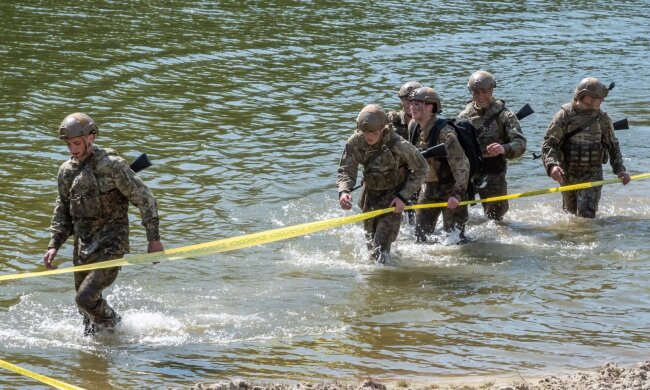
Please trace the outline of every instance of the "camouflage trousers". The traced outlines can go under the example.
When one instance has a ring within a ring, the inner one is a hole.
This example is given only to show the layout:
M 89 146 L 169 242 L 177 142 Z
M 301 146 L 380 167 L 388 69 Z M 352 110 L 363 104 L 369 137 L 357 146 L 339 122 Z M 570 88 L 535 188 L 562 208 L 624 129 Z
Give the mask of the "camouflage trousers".
M 114 327 L 119 321 L 120 317 L 107 302 L 102 296 L 102 291 L 110 286 L 116 279 L 119 273 L 120 267 L 112 267 L 114 268 L 101 269 L 79 272 L 74 272 L 74 277 L 76 294 L 75 301 L 80 313 L 84 316 L 84 320 L 85 334 L 92 334 L 95 330 L 95 326 L 110 328 Z
M 393 213 L 389 213 L 370 219 L 364 221 L 364 225 L 367 247 L 371 254 L 371 258 L 378 262 L 384 262 L 388 256 L 393 242 L 397 239 L 402 219 L 402 214 Z M 393 190 L 368 190 L 364 188 L 360 203 L 363 212 L 366 212 L 389 207 L 391 201 L 395 198 L 395 194 Z
M 459 231 L 462 237 L 464 235 L 465 225 L 469 218 L 467 206 L 460 206 L 455 209 L 450 209 L 446 207 L 419 209 L 416 210 L 416 218 L 415 233 L 417 242 L 426 242 L 428 237 L 434 233 L 438 218 L 442 213 L 443 223 L 443 229 L 448 232 L 454 230 Z M 417 204 L 447 202 L 449 197 L 453 194 L 453 183 L 445 184 L 440 184 L 436 182 L 425 182 Z M 466 195 L 464 195 L 462 200 L 466 200 Z
M 601 187 L 594 187 L 573 191 L 568 191 L 562 192 L 563 202 L 563 209 L 567 212 L 585 218 L 595 218 L 601 194 Z M 564 185 L 568 185 L 586 182 L 599 181 L 603 179 L 602 165 L 595 165 L 593 166 L 582 166 L 563 168 L 565 171 L 565 180 Z
M 478 189 L 478 193 L 481 199 L 506 195 L 507 193 L 506 170 L 495 174 L 490 173 L 485 176 L 486 183 L 484 187 Z M 484 212 L 488 219 L 497 220 L 502 220 L 509 208 L 508 200 L 496 202 L 489 202 L 481 203 L 484 210 Z

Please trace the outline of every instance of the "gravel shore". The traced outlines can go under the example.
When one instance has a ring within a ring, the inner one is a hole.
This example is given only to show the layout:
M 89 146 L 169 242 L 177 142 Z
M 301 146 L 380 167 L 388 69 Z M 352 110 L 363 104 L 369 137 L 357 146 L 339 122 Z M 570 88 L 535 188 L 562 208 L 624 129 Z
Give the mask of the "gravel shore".
M 239 380 L 209 384 L 203 383 L 198 383 L 190 387 L 191 390 L 391 390 L 395 389 L 424 390 L 540 390 L 598 390 L 603 389 L 620 390 L 624 389 L 643 390 L 650 390 L 650 360 L 625 367 L 621 367 L 614 363 L 606 363 L 595 371 L 581 372 L 569 375 L 550 376 L 536 379 L 529 379 L 521 377 L 505 379 L 493 378 L 464 378 L 448 379 L 426 383 L 410 383 L 405 380 L 393 382 L 381 382 L 369 378 L 355 384 L 338 382 L 312 383 L 305 382 L 292 384 L 280 383 L 257 383 L 253 381 Z M 170 386 L 169 390 L 181 390 Z

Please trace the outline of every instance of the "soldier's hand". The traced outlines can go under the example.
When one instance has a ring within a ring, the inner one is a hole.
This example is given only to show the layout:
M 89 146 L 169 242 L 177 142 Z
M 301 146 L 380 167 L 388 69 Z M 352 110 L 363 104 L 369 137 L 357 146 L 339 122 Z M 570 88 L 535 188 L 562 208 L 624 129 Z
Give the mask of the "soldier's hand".
M 158 240 L 154 241 L 149 242 L 148 247 L 147 253 L 149 253 L 160 252 L 164 250 L 162 243 Z M 159 263 L 160 262 L 156 261 L 155 261 L 151 263 L 155 265 Z
M 458 199 L 452 196 L 453 197 L 449 197 L 448 201 L 447 208 L 452 209 L 454 209 L 458 207 L 459 203 L 460 203 Z
M 502 144 L 497 143 L 493 143 L 489 145 L 486 148 L 487 153 L 491 156 L 495 156 L 503 154 L 505 154 L 505 149 Z
M 404 211 L 405 205 L 405 204 L 400 198 L 396 197 L 391 201 L 389 207 L 395 207 L 395 209 L 394 213 L 401 213 Z
M 340 196 L 339 201 L 341 208 L 345 210 L 350 210 L 352 207 L 352 197 L 349 193 L 345 192 L 342 192 Z
M 51 269 L 55 269 L 57 268 L 53 263 L 54 260 L 58 251 L 58 250 L 54 248 L 50 248 L 46 253 L 44 256 L 43 261 L 46 268 Z
M 627 185 L 630 181 L 631 179 L 628 173 L 626 172 L 619 172 L 617 176 L 622 179 L 622 183 L 625 185 Z
M 551 168 L 550 173 L 550 175 L 552 179 L 559 183 L 561 183 L 564 181 L 564 177 L 563 177 L 565 173 L 561 167 L 557 165 L 555 165 Z

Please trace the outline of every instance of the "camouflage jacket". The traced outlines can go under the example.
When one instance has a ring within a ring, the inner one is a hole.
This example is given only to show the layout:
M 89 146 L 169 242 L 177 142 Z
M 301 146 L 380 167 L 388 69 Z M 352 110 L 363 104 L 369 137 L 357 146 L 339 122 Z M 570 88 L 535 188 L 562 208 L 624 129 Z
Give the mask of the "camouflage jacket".
M 459 113 L 458 117 L 469 120 L 478 131 L 477 137 L 484 157 L 489 157 L 486 150 L 487 146 L 493 143 L 498 143 L 504 146 L 505 152 L 505 158 L 510 159 L 522 156 L 526 149 L 526 140 L 522 132 L 520 123 L 515 114 L 505 107 L 505 101 L 493 98 L 489 107 L 482 109 L 477 108 L 473 102 L 468 103 L 465 109 Z M 488 128 L 484 128 L 484 123 L 490 118 L 497 114 L 499 113 L 489 125 Z
M 427 174 L 427 164 L 419 151 L 405 139 L 398 135 L 391 128 L 386 128 L 379 142 L 374 145 L 368 145 L 360 131 L 356 131 L 347 141 L 338 169 L 337 185 L 339 193 L 351 191 L 356 182 L 358 166 L 363 164 L 364 170 L 363 182 L 365 187 L 372 190 L 392 190 L 399 189 L 398 195 L 403 199 L 407 199 L 420 188 Z
M 453 182 L 454 196 L 458 199 L 462 199 L 467 190 L 467 186 L 469 179 L 469 162 L 463 149 L 459 142 L 454 128 L 447 123 L 440 131 L 437 140 L 434 140 L 434 145 L 444 143 L 447 149 L 448 155 L 447 159 L 426 158 L 429 168 L 429 172 L 425 182 L 433 182 L 448 183 Z M 420 151 L 426 150 L 429 146 L 428 139 L 437 121 L 437 117 L 433 116 L 422 129 L 418 123 L 415 127 L 413 136 L 418 136 L 412 141 Z
M 409 125 L 410 119 L 407 118 L 404 110 L 396 111 L 392 110 L 387 113 L 389 126 L 399 135 L 408 140 L 410 136 L 409 133 Z
M 545 134 L 542 146 L 542 153 L 543 163 L 548 175 L 553 165 L 558 165 L 566 171 L 571 165 L 572 167 L 603 165 L 609 158 L 613 173 L 617 174 L 626 170 L 623 164 L 623 160 L 618 140 L 615 135 L 611 118 L 603 111 L 582 110 L 573 103 L 566 103 L 554 116 Z M 568 134 L 580 128 L 584 129 L 576 133 L 569 139 L 565 138 Z
M 130 202 L 139 208 L 148 241 L 160 240 L 159 223 L 156 200 L 149 189 L 120 156 L 113 149 L 105 149 L 93 146 L 95 152 L 82 163 L 71 158 L 60 166 L 58 174 L 58 195 L 51 224 L 51 239 L 47 247 L 59 249 L 71 234 L 75 236 L 73 259 L 76 264 L 80 264 L 120 257 L 129 252 L 129 232 L 128 207 Z

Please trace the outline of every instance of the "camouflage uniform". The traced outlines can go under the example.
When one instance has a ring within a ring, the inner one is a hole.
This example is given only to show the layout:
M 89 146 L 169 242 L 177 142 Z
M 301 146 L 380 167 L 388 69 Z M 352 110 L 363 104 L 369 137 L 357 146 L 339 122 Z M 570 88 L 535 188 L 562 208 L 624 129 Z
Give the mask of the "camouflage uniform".
M 512 112 L 505 107 L 505 100 L 492 98 L 490 105 L 486 108 L 478 108 L 471 101 L 464 110 L 459 113 L 458 118 L 468 119 L 478 131 L 477 137 L 483 154 L 483 160 L 486 173 L 486 185 L 478 190 L 480 198 L 484 199 L 507 194 L 506 172 L 507 168 L 507 159 L 512 159 L 522 156 L 526 149 L 526 140 L 521 130 L 520 122 Z M 507 201 L 482 203 L 485 214 L 489 219 L 501 220 L 508 210 L 509 206 Z M 493 143 L 499 143 L 505 148 L 505 155 L 490 157 L 487 153 L 487 146 Z M 495 117 L 488 125 L 488 129 L 483 125 L 488 119 Z
M 564 186 L 583 182 L 598 181 L 603 179 L 602 164 L 606 163 L 608 159 L 615 175 L 625 171 L 618 140 L 615 135 L 612 122 L 607 113 L 600 110 L 582 110 L 573 103 L 566 103 L 555 115 L 545 134 L 542 149 L 543 162 L 548 176 L 553 166 L 558 165 L 564 170 Z M 582 217 L 594 218 L 597 210 L 601 192 L 601 186 L 574 191 L 563 192 L 563 210 Z M 567 140 L 565 136 L 569 133 L 580 128 L 585 128 Z
M 421 130 L 419 123 L 415 128 L 412 137 L 412 141 L 421 152 L 429 147 L 442 143 L 446 144 L 448 155 L 447 159 L 426 158 L 429 167 L 429 171 L 419 197 L 418 204 L 443 202 L 447 202 L 449 197 L 453 196 L 460 201 L 467 200 L 467 185 L 469 178 L 469 162 L 452 126 L 447 124 L 440 131 L 437 139 L 433 145 L 429 145 L 428 141 L 430 133 L 434 128 L 438 118 L 434 115 Z M 416 213 L 416 226 L 415 233 L 418 241 L 423 242 L 427 240 L 427 236 L 433 234 L 439 216 L 442 212 L 444 231 L 450 231 L 455 228 L 463 235 L 468 216 L 467 206 L 460 206 L 455 209 L 443 208 L 436 208 L 418 209 Z
M 81 162 L 71 159 L 62 164 L 58 173 L 58 195 L 51 224 L 51 239 L 47 248 L 54 248 L 58 250 L 70 235 L 74 236 L 73 264 L 79 265 L 120 258 L 129 252 L 129 232 L 128 207 L 130 202 L 139 208 L 146 231 L 148 241 L 160 240 L 156 199 L 151 192 L 114 150 L 93 146 L 94 152 L 85 161 Z M 118 267 L 75 273 L 76 304 L 84 318 L 87 332 L 92 323 L 107 327 L 113 327 L 120 318 L 102 297 L 102 291 L 113 283 L 119 271 Z
M 388 118 L 389 126 L 399 135 L 408 140 L 410 139 L 410 131 L 413 127 L 413 125 L 409 126 L 409 122 L 412 120 L 407 120 L 406 114 L 404 110 L 396 111 L 393 110 L 388 112 Z M 405 212 L 409 225 L 415 225 L 415 210 L 407 210 Z M 416 191 L 408 200 L 408 204 L 416 204 L 419 196 L 419 191 Z
M 363 212 L 386 208 L 390 207 L 390 203 L 396 196 L 405 201 L 420 187 L 427 173 L 427 164 L 416 148 L 389 128 L 385 128 L 379 142 L 374 145 L 368 145 L 361 131 L 357 131 L 347 141 L 338 169 L 337 187 L 339 192 L 350 192 L 356 183 L 358 164 L 364 165 L 363 184 L 363 191 L 360 197 L 359 204 Z M 396 239 L 399 231 L 402 215 L 395 213 L 388 213 L 363 222 L 368 245 L 374 259 L 378 260 L 381 253 L 388 253 L 392 244 Z
M 387 113 L 389 126 L 399 135 L 406 139 L 410 139 L 409 130 L 409 124 L 410 120 L 407 120 L 406 114 L 404 110 L 396 111 L 392 110 Z

